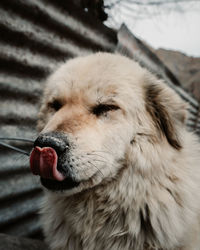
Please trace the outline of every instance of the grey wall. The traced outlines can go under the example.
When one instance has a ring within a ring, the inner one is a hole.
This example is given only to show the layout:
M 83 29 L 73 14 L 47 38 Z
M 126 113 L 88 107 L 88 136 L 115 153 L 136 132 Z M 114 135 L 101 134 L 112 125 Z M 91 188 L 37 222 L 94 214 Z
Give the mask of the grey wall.
M 76 56 L 83 55 L 97 51 L 113 51 L 116 44 L 116 33 L 106 27 L 84 10 L 80 9 L 73 5 L 73 1 L 59 0 L 1 0 L 0 3 L 0 136 L 13 136 L 29 138 L 36 138 L 36 133 L 35 126 L 41 92 L 46 76 L 63 61 Z M 5 233 L 15 235 L 38 237 L 40 230 L 37 213 L 40 200 L 42 195 L 39 183 L 38 178 L 31 175 L 29 168 L 29 160 L 27 156 L 23 156 L 10 150 L 0 147 L 0 233 Z M 15 144 L 28 152 L 31 150 L 30 144 L 24 143 Z

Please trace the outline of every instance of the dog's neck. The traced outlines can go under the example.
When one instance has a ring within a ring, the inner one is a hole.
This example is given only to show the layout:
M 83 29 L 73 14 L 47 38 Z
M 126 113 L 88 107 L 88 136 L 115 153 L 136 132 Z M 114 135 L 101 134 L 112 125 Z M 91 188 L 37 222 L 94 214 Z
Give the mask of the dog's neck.
M 154 245 L 155 249 L 160 249 L 160 242 L 157 242 L 157 233 L 155 228 L 159 226 L 160 233 L 159 238 L 163 240 L 163 244 L 167 244 L 172 241 L 170 239 L 172 232 L 168 230 L 173 228 L 170 224 L 167 230 L 159 219 L 159 210 L 157 215 L 151 210 L 151 206 L 159 209 L 160 204 L 157 202 L 166 202 L 165 207 L 165 219 L 168 219 L 168 209 L 167 204 L 170 191 L 163 188 L 162 177 L 159 173 L 160 180 L 158 184 L 154 178 L 155 183 L 152 183 L 152 179 L 147 178 L 142 174 L 138 172 L 136 166 L 127 166 L 120 172 L 117 177 L 111 181 L 88 190 L 83 191 L 70 197 L 59 196 L 55 194 L 48 195 L 48 206 L 43 213 L 44 215 L 48 213 L 50 217 L 53 215 L 59 214 L 58 218 L 53 218 L 51 233 L 53 234 L 47 237 L 53 237 L 58 230 L 62 230 L 66 237 L 66 245 L 72 249 L 73 244 L 80 244 L 80 249 L 116 249 L 143 249 L 144 244 L 150 245 Z M 154 200 L 153 195 L 158 195 Z M 108 241 L 103 242 L 104 238 Z M 94 244 L 100 245 L 99 248 Z M 161 194 L 153 193 L 155 191 Z M 158 200 L 159 195 L 161 200 Z M 79 249 L 75 247 L 73 249 Z

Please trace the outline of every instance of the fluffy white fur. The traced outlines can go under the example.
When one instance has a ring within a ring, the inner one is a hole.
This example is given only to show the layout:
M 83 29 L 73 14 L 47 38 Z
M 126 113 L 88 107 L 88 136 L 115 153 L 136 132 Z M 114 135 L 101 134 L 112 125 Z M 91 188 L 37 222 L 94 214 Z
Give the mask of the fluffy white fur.
M 186 130 L 184 123 L 186 112 L 186 106 L 174 92 L 135 62 L 122 56 L 105 53 L 96 54 L 70 60 L 58 69 L 49 79 L 46 86 L 43 102 L 39 117 L 39 129 L 44 132 L 55 131 L 63 131 L 75 145 L 69 156 L 76 159 L 74 166 L 81 184 L 76 188 L 60 192 L 52 192 L 45 189 L 45 199 L 42 210 L 42 221 L 46 239 L 52 250 L 134 250 L 152 249 L 183 250 L 200 250 L 200 154 L 198 138 Z M 100 103 L 113 103 L 121 109 L 107 111 L 98 117 L 91 113 L 91 107 Z M 62 108 L 56 112 L 49 108 L 48 103 L 56 99 L 62 100 Z M 161 118 L 167 118 L 162 125 L 168 126 L 165 122 L 171 124 L 163 131 L 158 127 Z M 159 116 L 156 104 L 168 117 Z M 160 90 L 155 93 L 151 91 L 151 87 Z M 166 130 L 170 130 L 168 135 L 165 135 Z M 156 99 L 151 102 L 151 97 Z

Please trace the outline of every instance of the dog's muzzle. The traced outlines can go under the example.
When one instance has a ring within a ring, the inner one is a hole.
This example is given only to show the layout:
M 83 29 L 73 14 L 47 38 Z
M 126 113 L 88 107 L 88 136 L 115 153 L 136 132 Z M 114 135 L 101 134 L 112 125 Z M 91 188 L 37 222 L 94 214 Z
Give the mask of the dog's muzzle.
M 75 181 L 75 175 L 73 170 L 71 166 L 67 164 L 64 164 L 67 157 L 69 157 L 70 146 L 67 137 L 62 133 L 56 132 L 47 133 L 40 134 L 34 143 L 34 147 L 31 153 L 30 160 L 30 164 L 31 170 L 33 174 L 41 176 L 41 183 L 47 188 L 53 190 L 62 190 L 72 188 L 78 185 L 79 183 Z

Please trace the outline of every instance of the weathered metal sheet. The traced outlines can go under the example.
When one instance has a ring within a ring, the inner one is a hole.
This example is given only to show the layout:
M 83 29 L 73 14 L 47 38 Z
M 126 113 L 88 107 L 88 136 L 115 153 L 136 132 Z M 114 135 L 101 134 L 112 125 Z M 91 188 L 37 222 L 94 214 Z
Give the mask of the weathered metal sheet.
M 105 26 L 88 13 L 74 5 L 72 1 L 30 0 L 1 0 L 0 3 L 0 136 L 10 137 L 10 136 L 30 138 L 34 139 L 36 136 L 36 124 L 38 108 L 43 84 L 47 75 L 61 63 L 70 58 L 98 51 L 113 51 L 117 41 L 115 32 Z M 10 234 L 20 236 L 38 236 L 40 227 L 37 213 L 42 194 L 38 179 L 31 174 L 29 170 L 29 158 L 4 148 L 0 146 L 0 233 Z M 30 143 L 18 143 L 14 144 L 19 147 L 28 152 L 32 149 Z

